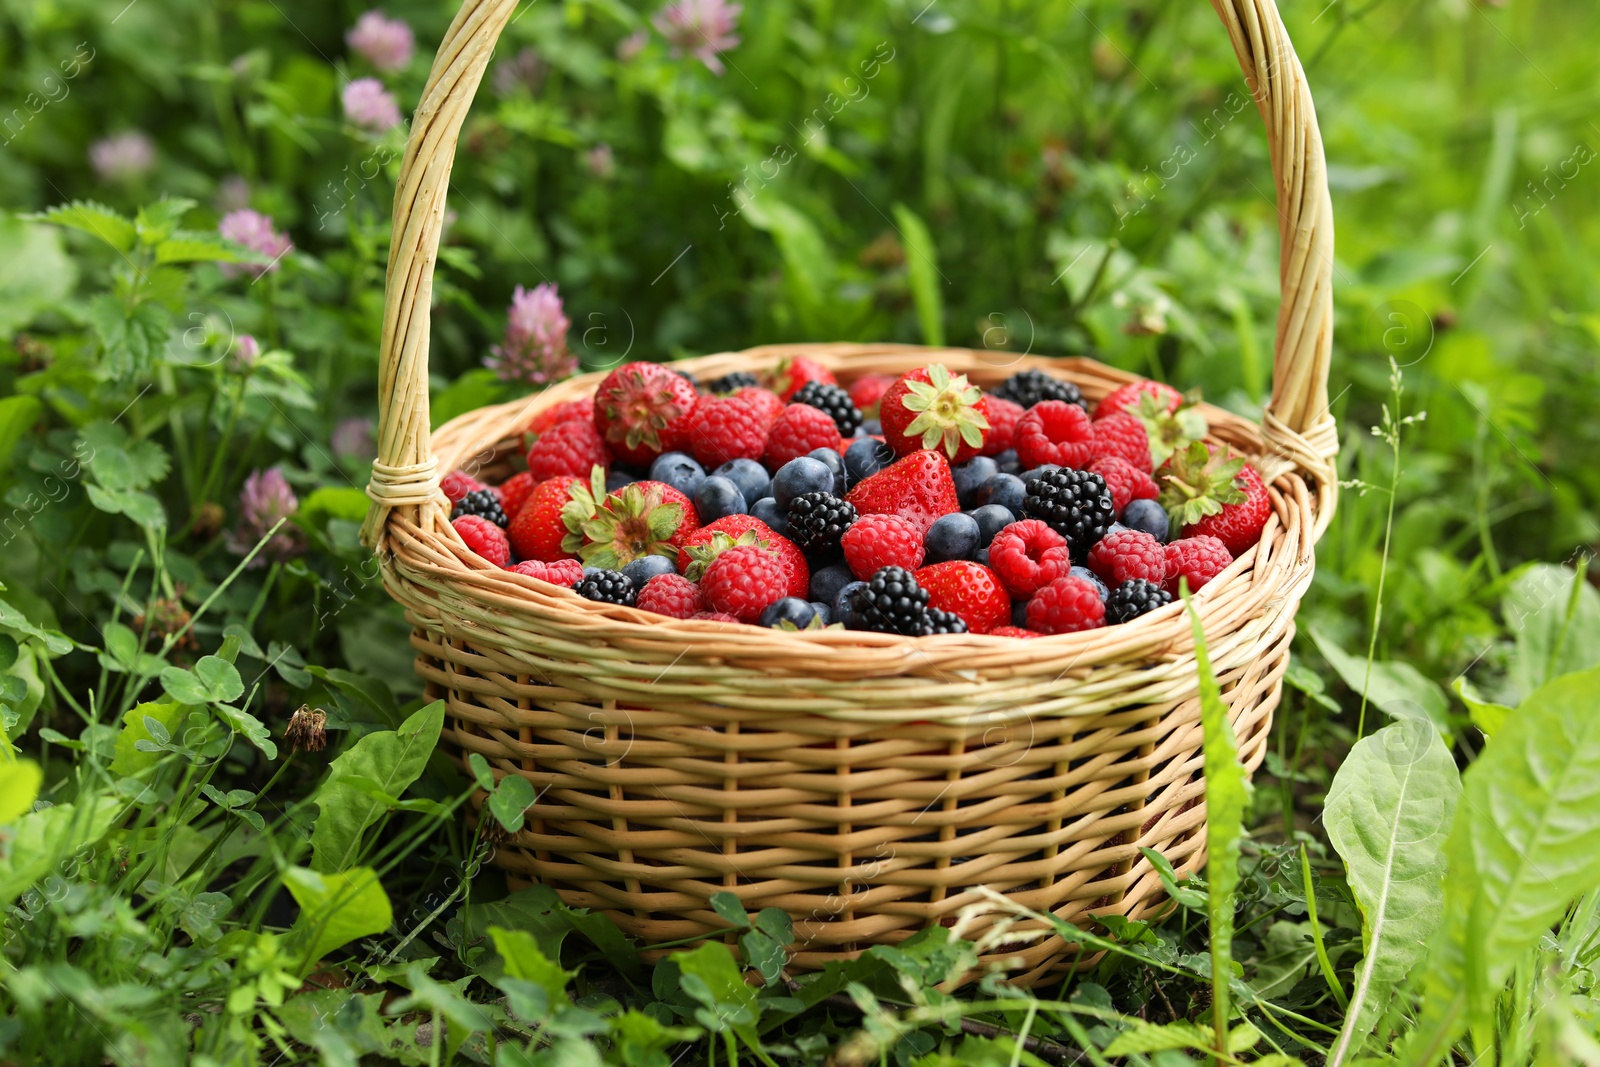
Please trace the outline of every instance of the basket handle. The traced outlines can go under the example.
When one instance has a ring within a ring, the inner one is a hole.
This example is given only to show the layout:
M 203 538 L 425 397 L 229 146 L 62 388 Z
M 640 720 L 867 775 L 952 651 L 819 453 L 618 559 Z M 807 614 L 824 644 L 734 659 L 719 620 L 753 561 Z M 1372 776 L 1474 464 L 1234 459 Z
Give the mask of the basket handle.
M 428 366 L 432 281 L 458 135 L 499 36 L 516 8 L 516 0 L 464 0 L 439 48 L 411 127 L 396 188 L 380 351 L 378 454 L 367 490 L 373 502 L 363 529 L 363 541 L 375 547 L 392 509 L 414 510 L 436 501 L 440 478 L 430 444 Z M 1276 337 L 1272 395 L 1263 418 L 1263 433 L 1277 454 L 1262 472 L 1269 479 L 1290 468 L 1306 471 L 1326 494 L 1337 484 L 1333 464 L 1338 439 L 1326 398 L 1332 335 L 1332 217 L 1321 138 L 1306 79 L 1273 0 L 1211 0 L 1228 31 L 1248 85 L 1266 124 L 1280 220 L 1280 305 Z

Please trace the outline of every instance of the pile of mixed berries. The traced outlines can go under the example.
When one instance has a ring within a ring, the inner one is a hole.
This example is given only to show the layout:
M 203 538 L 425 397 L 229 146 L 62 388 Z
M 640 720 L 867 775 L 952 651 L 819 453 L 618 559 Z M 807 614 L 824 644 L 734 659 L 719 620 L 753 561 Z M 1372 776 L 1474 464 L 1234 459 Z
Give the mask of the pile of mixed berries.
M 703 384 L 662 364 L 635 362 L 614 369 L 591 396 L 541 411 L 530 427 L 527 469 L 492 487 L 456 471 L 443 481 L 455 528 L 470 548 L 491 563 L 561 586 L 589 599 L 667 615 L 801 630 L 832 626 L 913 636 L 956 632 L 1033 638 L 1127 622 L 1171 602 L 1182 581 L 1197 591 L 1258 540 L 1272 509 L 1264 484 L 1250 465 L 1204 444 L 1205 421 L 1192 403 L 1172 387 L 1146 379 L 1119 388 L 1091 408 L 1075 385 L 1036 369 L 1021 371 L 988 394 L 938 363 L 898 376 L 868 375 L 843 387 L 823 365 L 797 356 L 762 378 L 741 371 Z

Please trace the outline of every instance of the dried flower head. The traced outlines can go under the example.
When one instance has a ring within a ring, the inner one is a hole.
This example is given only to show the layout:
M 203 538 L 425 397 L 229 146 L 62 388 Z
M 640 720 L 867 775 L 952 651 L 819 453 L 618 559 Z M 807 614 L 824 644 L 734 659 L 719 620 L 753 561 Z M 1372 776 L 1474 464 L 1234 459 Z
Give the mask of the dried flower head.
M 546 63 L 532 47 L 524 47 L 513 55 L 496 64 L 491 78 L 494 91 L 500 96 L 509 96 L 521 89 L 535 94 L 541 85 L 547 72 Z
M 279 521 L 293 516 L 298 508 L 298 500 L 279 468 L 257 470 L 247 477 L 240 496 L 238 524 L 226 537 L 228 550 L 240 556 L 247 555 Z M 304 547 L 299 530 L 286 524 L 267 540 L 261 551 L 251 562 L 250 567 L 261 566 L 266 559 L 284 561 L 301 553 Z
M 401 123 L 401 113 L 395 98 L 376 78 L 360 78 L 349 82 L 342 91 L 341 98 L 345 117 L 353 125 L 373 133 L 384 133 Z
M 576 359 L 568 349 L 566 336 L 570 326 L 555 284 L 544 282 L 530 291 L 518 285 L 509 309 L 507 330 L 502 343 L 493 347 L 485 365 L 496 372 L 500 379 L 542 385 L 568 376 L 576 370 Z
M 221 219 L 218 229 L 223 237 L 269 258 L 271 262 L 263 265 L 243 264 L 220 264 L 223 273 L 229 276 L 248 274 L 256 276 L 279 269 L 279 260 L 294 247 L 288 236 L 275 230 L 272 221 L 268 216 L 247 208 L 231 212 Z
M 380 71 L 393 71 L 402 69 L 408 65 L 414 52 L 414 35 L 408 24 L 400 20 L 389 18 L 377 10 L 370 10 L 361 15 L 354 26 L 346 33 L 346 41 L 349 47 Z
M 724 0 L 679 0 L 654 15 L 653 24 L 674 48 L 674 54 L 689 54 L 700 60 L 712 72 L 719 75 L 725 71 L 717 53 L 730 50 L 741 42 L 735 33 L 742 5 L 728 3 Z
M 283 736 L 285 741 L 294 751 L 320 751 L 326 746 L 326 713 L 320 709 L 315 709 L 307 705 L 303 705 L 291 715 Z
M 584 164 L 589 173 L 596 178 L 606 180 L 613 176 L 616 168 L 614 154 L 610 144 L 602 143 L 591 147 L 584 155 Z
M 224 214 L 248 208 L 250 203 L 251 189 L 249 182 L 240 175 L 235 174 L 223 179 L 219 184 L 214 199 L 214 203 L 218 211 Z
M 150 138 L 140 131 L 130 130 L 110 135 L 92 144 L 88 152 L 91 165 L 101 180 L 113 182 L 131 182 L 148 174 L 155 167 L 156 149 Z
M 369 417 L 356 416 L 342 420 L 335 426 L 330 438 L 330 444 L 335 456 L 365 459 L 370 459 L 376 451 L 373 420 Z

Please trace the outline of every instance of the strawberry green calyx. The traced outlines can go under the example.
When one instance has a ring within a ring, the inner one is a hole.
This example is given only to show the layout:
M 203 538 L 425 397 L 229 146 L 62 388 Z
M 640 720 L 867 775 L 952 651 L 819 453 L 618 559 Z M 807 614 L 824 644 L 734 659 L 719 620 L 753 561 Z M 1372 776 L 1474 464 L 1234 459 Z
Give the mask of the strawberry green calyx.
M 1223 455 L 1219 461 L 1203 441 L 1193 441 L 1181 452 L 1172 455 L 1157 474 L 1163 486 L 1160 502 L 1177 528 L 1188 526 L 1207 516 L 1219 514 L 1226 505 L 1244 503 L 1247 496 L 1241 474 L 1247 464 L 1245 458 Z
M 661 555 L 675 559 L 678 549 L 670 542 L 684 521 L 684 509 L 681 504 L 666 500 L 661 485 L 645 483 L 625 486 L 606 498 L 593 517 L 581 522 L 581 533 L 584 543 L 578 552 L 586 565 L 615 570 L 645 555 Z
M 907 437 L 919 438 L 924 449 L 942 449 L 952 458 L 959 452 L 963 443 L 974 448 L 983 446 L 984 431 L 991 427 L 986 415 L 977 406 L 982 397 L 981 390 L 970 383 L 964 374 L 954 376 L 940 363 L 927 367 L 928 383 L 910 379 L 906 383 L 909 391 L 901 400 L 902 406 L 916 415 L 903 431 Z
M 597 395 L 596 402 L 605 424 L 605 437 L 609 442 L 631 449 L 645 448 L 659 451 L 665 430 L 689 414 L 693 401 L 685 402 L 670 386 L 669 371 L 637 366 L 627 368 Z
M 1144 424 L 1148 434 L 1152 463 L 1158 468 L 1173 454 L 1186 451 L 1191 445 L 1204 437 L 1209 428 L 1204 416 L 1197 408 L 1198 394 L 1187 395 L 1183 404 L 1176 412 L 1169 411 L 1167 403 L 1161 398 L 1149 392 L 1144 392 L 1140 396 L 1137 406 L 1126 410 Z
M 730 548 L 752 545 L 771 549 L 770 543 L 760 537 L 756 530 L 747 530 L 735 537 L 720 530 L 712 534 L 711 538 L 703 544 L 690 546 L 685 549 L 691 561 L 683 573 L 690 581 L 699 582 L 712 561 Z
M 580 555 L 585 543 L 584 524 L 593 519 L 607 496 L 605 469 L 595 464 L 591 469 L 589 484 L 576 483 L 570 488 L 568 501 L 561 508 L 561 518 L 568 532 L 562 539 L 561 546 L 563 551 L 576 555 Z

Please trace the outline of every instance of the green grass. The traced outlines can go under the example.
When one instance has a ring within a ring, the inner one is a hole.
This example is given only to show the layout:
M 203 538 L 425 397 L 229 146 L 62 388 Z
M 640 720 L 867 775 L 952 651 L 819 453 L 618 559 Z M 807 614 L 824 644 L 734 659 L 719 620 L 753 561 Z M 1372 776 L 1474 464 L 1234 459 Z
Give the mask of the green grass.
M 340 87 L 373 71 L 343 43 L 360 7 L 147 0 L 128 5 L 0 4 L 0 484 L 0 1064 L 195 1063 L 791 1064 L 1596 1063 L 1599 949 L 1600 603 L 1587 564 L 1597 538 L 1600 276 L 1592 10 L 1576 1 L 1285 4 L 1318 104 L 1337 222 L 1334 396 L 1347 486 L 1321 547 L 1266 761 L 1241 809 L 1230 741 L 1208 715 L 1212 865 L 1168 889 L 1180 905 L 1165 922 L 1061 933 L 1106 956 L 1075 979 L 1023 994 L 988 977 L 951 996 L 934 990 L 981 949 L 943 928 L 818 976 L 785 976 L 788 917 L 726 908 L 750 973 L 722 945 L 682 946 L 654 967 L 608 922 L 537 889 L 512 893 L 460 813 L 475 783 L 431 750 L 441 719 L 412 674 L 405 625 L 361 546 L 390 205 L 404 133 L 364 134 L 341 121 Z M 584 368 L 807 338 L 917 341 L 1102 358 L 1255 415 L 1268 394 L 1277 291 L 1277 225 L 1265 139 L 1254 108 L 1222 121 L 1243 80 L 1210 8 L 1169 2 L 747 3 L 721 78 L 647 29 L 654 7 L 576 0 L 519 8 L 496 61 L 534 50 L 534 78 L 482 88 L 461 140 L 436 280 L 431 367 L 434 421 L 521 393 L 482 368 L 514 286 L 558 282 Z M 215 236 L 218 219 L 243 196 L 296 246 L 257 282 Z M 424 0 L 386 9 L 415 27 L 419 55 L 382 79 L 409 111 L 452 8 Z M 299 503 L 279 528 L 240 529 L 245 478 L 278 467 Z M 153 165 L 121 179 L 96 174 L 90 144 L 128 128 L 149 135 Z M 327 750 L 293 751 L 283 730 L 301 706 L 326 713 Z M 512 778 L 489 801 L 501 828 L 516 828 L 531 796 Z M 647 45 L 624 61 L 616 46 L 640 29 Z

